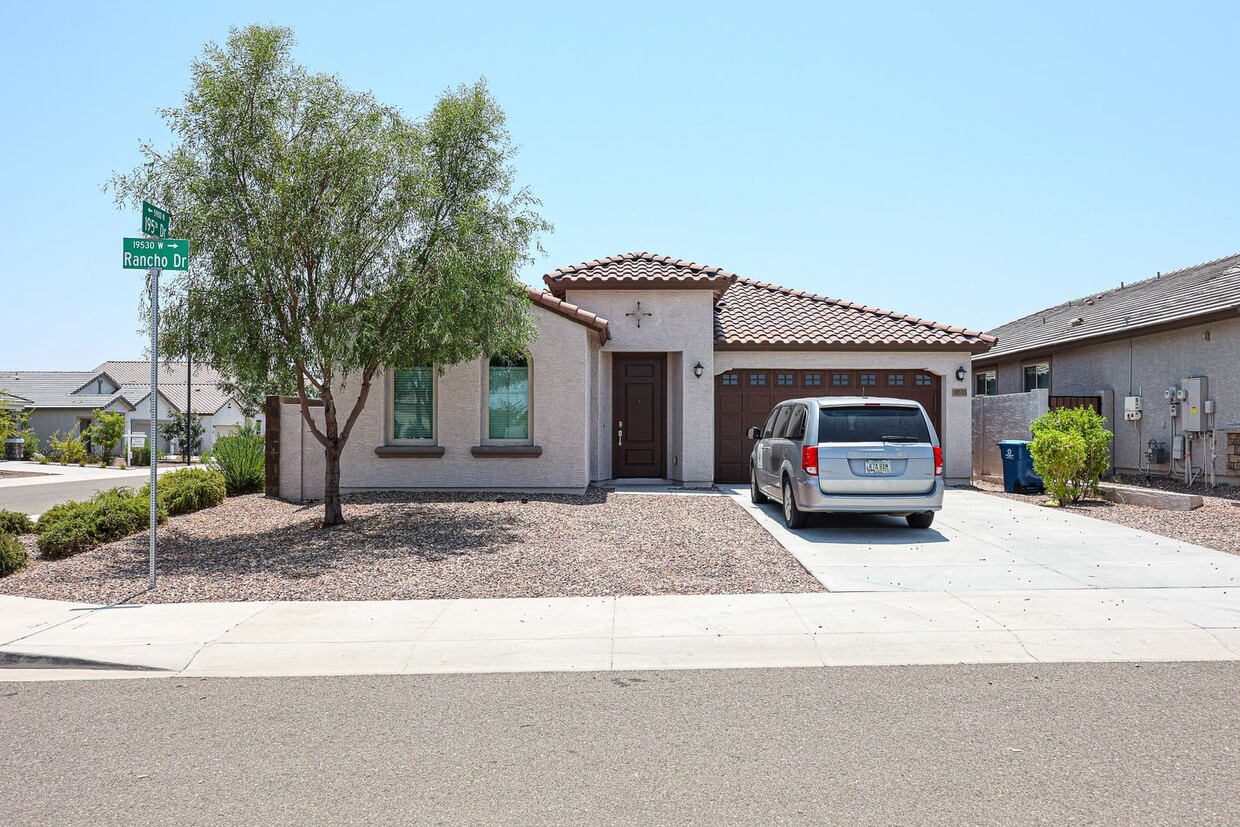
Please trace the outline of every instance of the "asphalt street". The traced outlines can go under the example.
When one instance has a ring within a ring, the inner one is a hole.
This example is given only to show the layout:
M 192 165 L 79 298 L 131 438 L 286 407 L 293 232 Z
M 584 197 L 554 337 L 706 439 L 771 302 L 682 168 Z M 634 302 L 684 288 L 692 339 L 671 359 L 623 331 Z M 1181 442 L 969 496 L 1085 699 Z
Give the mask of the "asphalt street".
M 0 508 L 30 514 L 41 514 L 53 505 L 71 500 L 86 500 L 95 492 L 121 486 L 140 488 L 148 482 L 147 478 L 130 476 L 111 479 L 60 480 L 50 484 L 45 483 L 5 487 L 0 487 Z
M 1240 824 L 1240 663 L 819 668 L 815 669 L 310 678 L 190 679 L 0 684 L 0 824 L 501 824 L 1192 825 Z

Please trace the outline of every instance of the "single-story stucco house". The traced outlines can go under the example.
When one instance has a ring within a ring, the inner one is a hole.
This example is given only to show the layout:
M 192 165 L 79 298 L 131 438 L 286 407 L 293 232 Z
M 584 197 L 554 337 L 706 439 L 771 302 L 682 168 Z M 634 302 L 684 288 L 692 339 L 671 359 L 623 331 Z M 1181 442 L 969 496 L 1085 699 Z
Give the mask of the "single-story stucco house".
M 723 269 L 639 251 L 558 269 L 544 276 L 545 289 L 529 288 L 530 310 L 539 332 L 523 360 L 486 359 L 446 367 L 387 372 L 360 417 L 341 457 L 341 491 L 397 489 L 583 490 L 589 483 L 623 480 L 671 481 L 691 487 L 748 479 L 748 426 L 761 424 L 774 404 L 789 397 L 825 395 L 893 396 L 917 399 L 927 408 L 943 439 L 948 480 L 968 481 L 971 469 L 969 358 L 994 344 L 986 334 L 740 277 Z M 322 498 L 324 461 L 322 448 L 302 420 L 296 398 L 268 398 L 268 492 L 294 501 Z M 346 411 L 359 393 L 355 376 L 335 394 Z
M 1198 473 L 1212 469 L 1219 481 L 1240 483 L 1240 253 L 1089 295 L 1039 311 L 988 331 L 999 340 L 991 350 L 973 356 L 975 391 L 983 408 L 989 397 L 1042 392 L 1051 402 L 1092 397 L 1114 431 L 1113 464 L 1120 473 L 1184 474 L 1184 460 L 1174 456 L 1186 430 L 1191 431 L 1187 450 Z M 1202 403 L 1202 420 L 1185 428 L 1185 406 L 1166 398 L 1170 389 L 1183 389 L 1186 378 L 1205 377 L 1210 412 Z M 1029 415 L 1003 433 L 988 432 L 984 443 L 996 437 L 1024 438 Z M 1139 400 L 1140 414 L 1125 413 L 1125 398 Z M 984 428 L 983 417 L 977 416 L 974 424 Z
M 90 371 L 0 371 L 0 391 L 10 398 L 10 405 L 28 411 L 30 425 L 44 447 L 53 434 L 85 433 L 92 421 L 94 409 L 123 412 L 126 417 L 126 433 L 149 435 L 150 361 L 106 361 Z M 157 424 L 162 427 L 190 404 L 203 425 L 202 450 L 211 450 L 217 437 L 235 432 L 243 423 L 250 422 L 261 430 L 264 417 L 260 410 L 247 418 L 243 404 L 233 395 L 220 390 L 222 375 L 205 365 L 193 364 L 191 377 L 189 364 L 183 361 L 162 363 L 158 367 L 158 401 Z M 160 438 L 160 449 L 170 451 L 169 441 Z M 125 446 L 117 445 L 117 454 L 123 452 Z

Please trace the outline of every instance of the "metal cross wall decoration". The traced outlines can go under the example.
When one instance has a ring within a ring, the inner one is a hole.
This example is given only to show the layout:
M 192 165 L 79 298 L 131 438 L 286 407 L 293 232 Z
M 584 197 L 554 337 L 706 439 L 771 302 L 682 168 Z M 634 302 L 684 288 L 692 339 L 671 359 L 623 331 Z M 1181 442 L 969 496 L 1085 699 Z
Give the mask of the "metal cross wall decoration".
M 636 317 L 637 327 L 641 328 L 641 321 L 643 316 L 648 317 L 654 314 L 642 310 L 640 301 L 639 301 L 634 311 L 624 314 L 628 317 Z

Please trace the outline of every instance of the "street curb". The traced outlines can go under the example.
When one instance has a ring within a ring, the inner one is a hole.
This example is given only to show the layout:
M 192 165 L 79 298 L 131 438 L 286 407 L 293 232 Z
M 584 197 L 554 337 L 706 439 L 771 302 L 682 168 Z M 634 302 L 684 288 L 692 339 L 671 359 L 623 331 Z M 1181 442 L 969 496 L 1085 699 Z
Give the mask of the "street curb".
M 148 666 L 109 662 L 76 657 L 35 654 L 4 650 L 0 650 L 0 670 L 9 669 L 91 669 L 117 671 L 134 671 L 167 672 L 172 670 Z

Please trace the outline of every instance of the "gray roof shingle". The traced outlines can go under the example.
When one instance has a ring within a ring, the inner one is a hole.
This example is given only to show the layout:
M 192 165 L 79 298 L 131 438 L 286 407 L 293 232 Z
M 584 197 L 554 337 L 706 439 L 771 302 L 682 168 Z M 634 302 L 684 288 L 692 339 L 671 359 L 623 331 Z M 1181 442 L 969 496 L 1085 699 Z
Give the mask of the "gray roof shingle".
M 74 393 L 97 376 L 99 372 L 69 371 L 7 371 L 0 371 L 0 390 L 26 400 L 35 408 L 71 408 L 88 410 L 107 406 L 121 397 L 122 393 L 106 394 L 80 394 Z
M 998 344 L 983 356 L 975 356 L 974 361 L 987 364 L 1022 354 L 1044 353 L 1094 340 L 1138 335 L 1144 330 L 1179 324 L 1192 324 L 1193 320 L 1223 312 L 1240 312 L 1240 254 L 1235 254 L 1063 303 L 1012 321 L 988 332 L 998 337 Z

